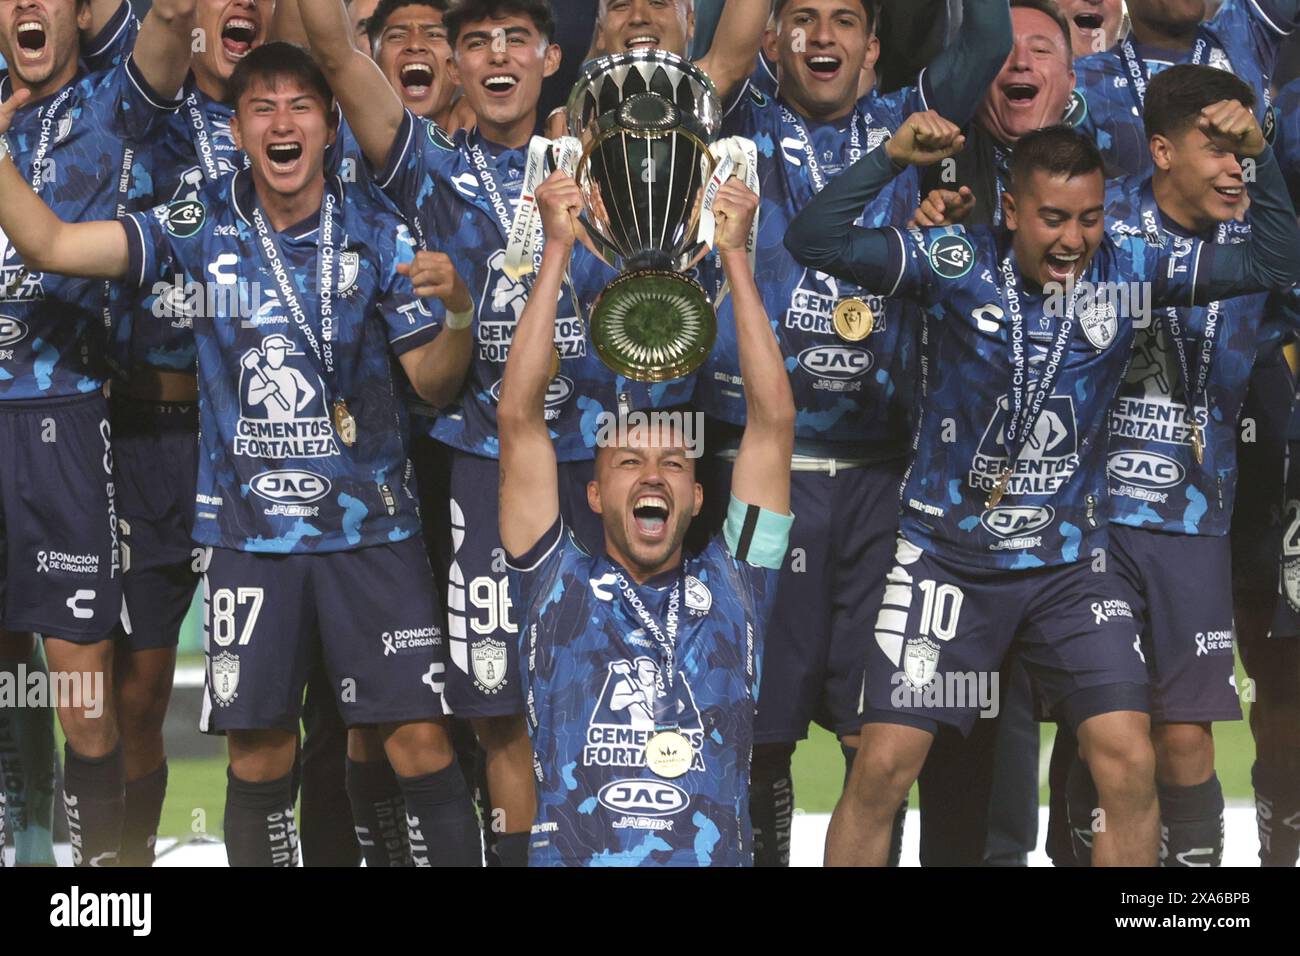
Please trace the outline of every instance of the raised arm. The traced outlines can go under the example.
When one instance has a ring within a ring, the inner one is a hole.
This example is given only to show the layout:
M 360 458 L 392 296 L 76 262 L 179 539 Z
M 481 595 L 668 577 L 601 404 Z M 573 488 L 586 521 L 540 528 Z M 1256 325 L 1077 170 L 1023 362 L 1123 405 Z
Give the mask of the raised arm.
M 136 66 L 154 91 L 169 98 L 175 98 L 182 86 L 190 67 L 192 48 L 192 35 L 195 19 L 196 0 L 155 0 L 142 25 L 132 55 Z
M 438 409 L 450 404 L 459 396 L 471 359 L 473 347 L 472 325 L 474 304 L 462 279 L 445 253 L 420 250 L 410 264 L 403 263 L 396 266 L 399 272 L 410 277 L 415 294 L 423 298 L 438 298 L 446 308 L 443 328 L 434 340 L 400 355 L 401 364 L 420 398 Z
M 756 284 L 746 251 L 746 241 L 758 204 L 758 196 L 733 177 L 721 186 L 714 205 L 718 226 L 715 242 L 732 295 L 740 366 L 746 403 L 746 422 L 731 481 L 732 495 L 740 501 L 783 516 L 790 512 L 790 461 L 793 450 L 795 409 L 785 364 Z
M 893 230 L 864 228 L 853 225 L 865 206 L 908 164 L 928 165 L 959 152 L 965 139 L 956 125 L 932 111 L 910 115 L 894 136 L 827 183 L 826 187 L 809 202 L 790 224 L 784 240 L 788 252 L 803 265 L 852 281 L 878 294 L 890 294 L 897 277 L 897 269 L 890 264 L 897 242 Z
M 771 4 L 766 0 L 726 0 L 712 43 L 707 53 L 697 63 L 712 79 L 723 101 L 752 73 L 771 11 Z
M 1195 276 L 1194 301 L 1202 304 L 1226 297 L 1288 288 L 1300 280 L 1300 230 L 1282 171 L 1252 112 L 1236 101 L 1222 101 L 1204 109 L 1198 124 L 1207 137 L 1223 149 L 1232 151 L 1241 159 L 1244 181 L 1250 196 L 1251 237 L 1247 242 L 1233 245 L 1205 245 Z M 1184 304 L 1172 299 L 1163 304 Z
M 368 162 L 377 170 L 386 166 L 393 143 L 404 117 L 404 107 L 378 66 L 370 57 L 353 46 L 350 22 L 342 0 L 280 0 L 281 3 L 298 3 L 313 57 L 321 67 Z
M 927 106 L 960 126 L 965 126 L 972 118 L 989 85 L 997 75 L 1012 49 L 1013 33 L 1007 0 L 963 0 L 963 19 L 955 40 L 938 55 L 925 72 L 923 88 L 928 97 Z
M 67 223 L 61 220 L 32 189 L 13 162 L 5 136 L 15 112 L 30 97 L 27 89 L 16 92 L 0 106 L 0 228 L 18 252 L 25 268 L 32 272 L 46 272 L 91 278 L 121 279 L 128 270 L 128 249 L 125 231 L 118 221 Z
M 554 357 L 554 326 L 563 277 L 576 239 L 574 220 L 582 209 L 582 196 L 573 178 L 556 171 L 537 189 L 536 198 L 543 218 L 545 241 L 540 269 L 514 334 L 506 365 L 497 412 L 500 446 L 500 537 L 508 555 L 525 555 L 554 524 L 559 513 L 558 484 L 556 457 L 545 420 L 544 403 Z

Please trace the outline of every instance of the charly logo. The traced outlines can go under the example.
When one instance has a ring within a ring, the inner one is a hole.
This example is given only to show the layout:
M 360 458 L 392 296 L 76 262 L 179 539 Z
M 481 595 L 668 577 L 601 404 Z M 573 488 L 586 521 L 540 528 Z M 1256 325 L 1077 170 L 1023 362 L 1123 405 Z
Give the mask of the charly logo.
M 1183 466 L 1172 458 L 1152 452 L 1128 450 L 1111 453 L 1108 460 L 1108 472 L 1112 478 L 1144 487 L 1157 489 L 1171 487 L 1182 482 L 1185 474 Z
M 1052 523 L 1054 516 L 1054 509 L 1049 506 L 1002 506 L 984 511 L 980 519 L 982 525 L 991 533 L 1001 538 L 1011 538 L 1028 536 Z
M 0 314 L 0 349 L 10 346 L 24 339 L 28 331 L 26 325 L 16 318 Z
M 307 471 L 286 469 L 261 472 L 250 481 L 250 489 L 260 497 L 271 501 L 307 504 L 324 498 L 331 491 L 331 483 L 327 478 Z
M 626 779 L 609 782 L 598 791 L 598 802 L 611 811 L 642 816 L 666 816 L 675 814 L 689 805 L 689 798 L 684 790 L 664 780 L 636 779 Z
M 947 279 L 957 279 L 969 273 L 974 261 L 974 253 L 972 245 L 963 234 L 949 234 L 938 237 L 930 244 L 927 255 L 933 271 L 940 276 Z
M 848 346 L 832 345 L 810 347 L 800 352 L 797 358 L 799 365 L 806 371 L 815 376 L 839 380 L 850 380 L 861 376 L 871 369 L 873 362 L 872 354 L 864 349 Z
M 194 235 L 200 230 L 206 219 L 206 209 L 203 203 L 196 199 L 186 199 L 170 203 L 166 208 L 166 229 L 172 235 L 179 238 L 186 238 Z

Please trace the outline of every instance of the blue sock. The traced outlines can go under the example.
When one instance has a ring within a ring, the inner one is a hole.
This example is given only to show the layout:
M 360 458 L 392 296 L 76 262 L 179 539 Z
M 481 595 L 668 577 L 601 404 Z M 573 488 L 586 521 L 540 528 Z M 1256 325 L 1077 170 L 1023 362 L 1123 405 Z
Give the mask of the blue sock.
M 411 865 L 411 855 L 407 839 L 403 798 L 395 775 L 386 759 L 361 763 L 348 758 L 346 762 L 346 788 L 355 825 L 356 837 L 367 867 L 407 867 Z
M 248 782 L 239 778 L 228 767 L 224 830 L 229 865 L 233 867 L 296 867 L 299 861 L 298 840 L 292 796 L 292 774 L 267 782 Z
M 481 835 L 468 788 L 460 768 L 454 762 L 442 770 L 414 777 L 396 776 L 406 804 L 408 838 L 413 866 L 478 867 L 483 866 L 483 857 Z
M 1260 842 L 1259 858 L 1262 866 L 1294 867 L 1300 857 L 1300 774 L 1289 773 L 1263 764 L 1257 759 L 1252 768 L 1252 783 L 1255 794 L 1257 824 Z

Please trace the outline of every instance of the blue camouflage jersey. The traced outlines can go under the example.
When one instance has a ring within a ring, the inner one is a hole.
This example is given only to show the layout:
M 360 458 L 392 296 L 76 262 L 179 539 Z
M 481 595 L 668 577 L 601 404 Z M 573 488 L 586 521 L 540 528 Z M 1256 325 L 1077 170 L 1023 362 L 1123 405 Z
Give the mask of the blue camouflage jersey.
M 344 185 L 336 176 L 327 180 L 326 202 L 334 209 L 277 234 L 266 225 L 291 294 L 280 284 L 259 241 L 250 172 L 242 171 L 204 187 L 196 200 L 180 200 L 124 219 L 130 252 L 129 284 L 137 289 L 158 322 L 181 308 L 192 317 L 198 357 L 201 438 L 194 538 L 201 544 L 255 552 L 302 553 L 353 550 L 416 535 L 419 522 L 403 440 L 406 423 L 391 357 L 431 341 L 441 324 L 438 303 L 427 310 L 395 267 L 413 258 L 414 244 L 405 225 L 364 185 Z M 333 418 L 339 400 L 355 421 L 355 445 L 345 443 Z M 327 317 L 318 289 L 334 289 Z
M 985 85 L 998 73 L 1010 44 L 1009 14 L 1004 3 L 966 0 L 963 33 L 919 77 L 916 84 L 882 96 L 873 92 L 859 99 L 849 116 L 821 123 L 799 115 L 787 102 L 761 91 L 766 67 L 757 68 L 738 106 L 725 118 L 722 133 L 750 138 L 757 148 L 761 199 L 755 257 L 755 278 L 787 366 L 796 407 L 796 436 L 801 440 L 904 445 L 917 362 L 916 323 L 904 317 L 911 304 L 864 291 L 859 285 L 795 263 L 782 242 L 790 221 L 827 182 L 891 136 L 913 112 L 934 109 L 961 126 L 971 120 Z M 719 338 L 699 375 L 694 400 L 711 416 L 739 426 L 745 422 L 745 406 L 732 301 L 729 296 L 718 304 Z M 857 224 L 868 227 L 905 223 L 920 200 L 918 171 L 908 169 L 861 211 Z M 866 302 L 875 318 L 871 334 L 854 342 L 839 338 L 831 319 L 837 302 L 853 296 Z M 721 268 L 714 266 L 716 289 L 720 289 Z
M 1293 199 L 1300 195 L 1300 79 L 1296 79 L 1282 88 L 1277 95 L 1274 110 L 1277 121 L 1276 134 L 1273 147 Z
M 505 247 L 522 187 L 526 149 L 505 149 L 482 138 L 475 130 L 458 132 L 451 139 L 435 124 L 408 112 L 394 140 L 388 164 L 376 179 L 427 248 L 448 254 L 475 301 L 474 349 L 461 399 L 433 420 L 428 434 L 451 447 L 493 459 L 499 455 L 496 409 L 508 350 L 531 288 L 531 277 L 514 280 L 504 272 Z M 558 304 L 555 322 L 555 341 L 562 367 L 546 393 L 546 418 L 559 461 L 591 459 L 599 411 L 615 407 L 613 377 L 597 359 L 587 337 L 583 303 L 590 302 L 614 273 L 592 255 L 576 254 Z
M 1187 364 L 1194 383 L 1202 373 L 1207 377 L 1203 395 L 1186 384 L 1168 321 L 1168 309 L 1152 308 L 1133 319 L 1135 338 L 1132 360 L 1111 410 L 1108 468 L 1113 522 L 1171 533 L 1225 535 L 1229 529 L 1237 482 L 1236 427 L 1261 339 L 1267 294 L 1260 293 L 1177 310 Z M 1238 244 L 1249 240 L 1250 226 L 1233 220 L 1206 235 L 1194 236 L 1160 214 L 1149 177 L 1130 177 L 1108 184 L 1106 226 L 1117 241 L 1133 238 L 1161 247 L 1196 241 Z M 1193 453 L 1193 427 L 1204 435 L 1203 463 L 1198 464 Z M 1208 371 L 1202 371 L 1208 329 L 1212 351 Z
M 759 164 L 760 204 L 754 269 L 756 282 L 784 357 L 795 400 L 797 438 L 840 442 L 901 442 L 910 405 L 916 353 L 915 324 L 900 319 L 907 304 L 864 292 L 856 285 L 795 263 L 782 243 L 790 220 L 816 192 L 815 183 L 826 181 L 891 136 L 912 112 L 928 109 L 921 87 L 911 87 L 882 98 L 871 94 L 860 99 L 851 115 L 837 122 L 819 123 L 799 117 L 785 102 L 771 99 L 751 86 L 723 124 L 723 135 L 740 135 L 755 142 Z M 711 293 L 717 303 L 719 339 L 698 375 L 694 403 L 715 418 L 739 426 L 746 421 L 732 298 L 717 299 L 722 287 L 722 271 L 715 252 L 710 258 Z M 918 200 L 917 176 L 908 173 L 866 208 L 858 224 L 871 227 L 905 221 Z M 832 328 L 832 314 L 838 300 L 856 296 L 866 301 L 874 316 L 873 332 L 856 343 L 840 339 Z
M 1086 99 L 1087 113 L 1079 127 L 1096 142 L 1114 175 L 1149 174 L 1151 161 L 1137 88 L 1129 72 L 1134 71 L 1147 80 L 1173 64 L 1195 63 L 1228 70 L 1252 87 L 1257 97 L 1256 114 L 1266 129 L 1270 100 L 1270 85 L 1279 46 L 1300 19 L 1300 5 L 1293 0 L 1224 0 L 1215 16 L 1198 28 L 1192 50 L 1185 53 L 1146 48 L 1134 41 L 1128 46 L 1134 57 L 1132 65 L 1126 60 L 1124 41 L 1109 50 L 1075 60 L 1077 89 Z
M 95 73 L 81 73 L 69 84 L 37 102 L 29 102 L 16 112 L 8 133 L 16 168 L 63 221 L 109 220 L 146 204 L 154 190 L 146 143 L 160 134 L 174 105 L 151 90 L 129 55 L 118 66 Z M 93 391 L 103 384 L 112 323 L 110 286 L 102 281 L 28 272 L 6 237 L 0 231 L 0 401 L 69 396 Z M 0 78 L 0 100 L 7 100 L 13 91 L 7 73 Z
M 752 856 L 748 790 L 753 721 L 763 637 L 792 520 L 732 500 L 726 528 L 697 557 L 686 560 L 680 574 L 669 572 L 639 586 L 610 558 L 588 556 L 559 520 L 528 554 L 510 561 L 511 592 L 521 610 L 521 656 L 526 662 L 527 709 L 538 788 L 538 808 L 530 846 L 529 865 L 652 866 L 749 865 Z M 669 780 L 646 767 L 645 748 L 657 727 L 676 725 L 695 750 L 689 771 Z M 643 623 L 622 585 L 626 584 L 660 628 L 672 629 L 674 600 L 678 609 L 672 687 L 662 674 L 668 656 Z

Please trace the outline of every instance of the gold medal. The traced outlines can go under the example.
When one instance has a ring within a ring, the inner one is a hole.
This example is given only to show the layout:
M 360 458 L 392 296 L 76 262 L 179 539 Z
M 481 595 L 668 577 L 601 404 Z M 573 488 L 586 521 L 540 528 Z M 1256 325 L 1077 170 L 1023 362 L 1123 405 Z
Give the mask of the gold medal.
M 1204 457 L 1204 442 L 1200 426 L 1198 425 L 1193 425 L 1191 439 L 1193 454 L 1197 464 L 1202 466 Z
M 561 357 L 558 345 L 553 351 L 549 371 L 548 380 L 554 380 L 559 374 L 561 366 Z
M 348 447 L 354 446 L 356 439 L 356 422 L 343 399 L 337 399 L 333 402 L 332 409 L 333 423 L 341 441 Z
M 859 341 L 869 336 L 874 328 L 874 316 L 871 309 L 863 299 L 850 297 L 841 300 L 836 304 L 833 313 L 833 326 L 836 333 L 843 340 L 853 342 Z
M 647 743 L 645 748 L 646 766 L 659 777 L 670 779 L 682 776 L 690 769 L 694 754 L 693 747 L 689 740 L 679 732 L 671 730 L 655 733 Z
M 985 503 L 986 509 L 991 509 L 997 506 L 1007 489 L 1012 473 L 1010 468 L 1003 469 L 1003 471 Z

